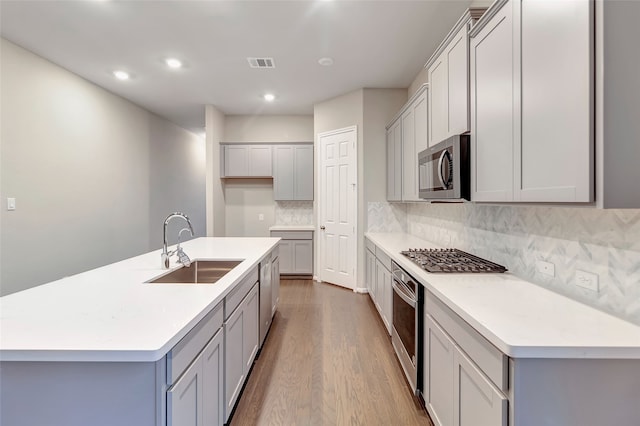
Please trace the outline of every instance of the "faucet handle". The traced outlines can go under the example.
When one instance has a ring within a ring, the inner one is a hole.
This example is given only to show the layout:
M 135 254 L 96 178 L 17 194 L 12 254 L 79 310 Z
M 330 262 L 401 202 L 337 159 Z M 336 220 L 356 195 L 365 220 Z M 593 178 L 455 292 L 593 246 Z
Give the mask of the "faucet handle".
M 185 266 L 185 267 L 189 267 L 191 265 L 191 261 L 189 257 L 184 251 L 182 248 L 178 247 L 176 250 L 176 253 L 178 257 L 179 262 Z

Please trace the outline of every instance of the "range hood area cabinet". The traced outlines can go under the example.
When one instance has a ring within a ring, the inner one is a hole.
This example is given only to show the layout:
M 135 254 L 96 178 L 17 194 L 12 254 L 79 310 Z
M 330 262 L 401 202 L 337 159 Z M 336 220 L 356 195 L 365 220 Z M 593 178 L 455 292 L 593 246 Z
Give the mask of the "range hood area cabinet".
M 470 32 L 471 102 L 471 150 L 472 200 L 483 202 L 594 202 L 594 3 L 590 1 L 554 2 L 540 2 L 529 0 L 498 0 Z
M 313 189 L 314 169 L 314 144 L 304 143 L 266 144 L 237 144 L 233 143 L 221 144 L 221 178 L 229 179 L 238 178 L 273 178 L 274 192 L 274 200 L 279 201 L 311 201 L 314 197 Z
M 486 8 L 470 8 L 462 16 L 425 65 L 429 83 L 428 146 L 432 146 L 450 137 L 468 132 L 470 128 L 469 109 L 469 29 L 482 15 Z
M 424 83 L 398 113 L 387 127 L 387 201 L 424 201 L 419 198 L 418 189 L 418 153 L 427 148 L 428 114 L 427 100 L 428 96 L 428 85 Z

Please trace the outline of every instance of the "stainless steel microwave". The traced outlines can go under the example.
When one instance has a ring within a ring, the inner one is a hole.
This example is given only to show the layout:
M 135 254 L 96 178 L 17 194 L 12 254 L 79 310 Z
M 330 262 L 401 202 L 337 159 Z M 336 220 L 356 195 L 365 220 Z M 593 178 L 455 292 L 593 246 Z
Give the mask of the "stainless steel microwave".
M 418 158 L 419 182 L 419 198 L 435 201 L 452 201 L 465 199 L 470 201 L 470 176 L 469 135 L 457 135 L 449 138 L 419 153 Z

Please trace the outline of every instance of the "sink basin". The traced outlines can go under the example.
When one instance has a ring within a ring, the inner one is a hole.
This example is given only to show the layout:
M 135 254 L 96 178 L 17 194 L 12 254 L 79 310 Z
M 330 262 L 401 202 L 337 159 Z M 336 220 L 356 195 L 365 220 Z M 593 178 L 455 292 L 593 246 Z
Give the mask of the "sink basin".
M 148 283 L 168 283 L 199 284 L 213 284 L 242 262 L 241 260 L 237 261 L 233 260 L 197 260 L 192 262 L 191 267 L 182 267 L 169 273 L 148 281 Z

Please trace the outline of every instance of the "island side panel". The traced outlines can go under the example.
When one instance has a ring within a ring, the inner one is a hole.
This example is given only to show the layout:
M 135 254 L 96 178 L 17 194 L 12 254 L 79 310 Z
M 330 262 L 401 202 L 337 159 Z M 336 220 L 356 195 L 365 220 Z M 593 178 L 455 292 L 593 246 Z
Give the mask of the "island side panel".
M 640 360 L 610 359 L 510 359 L 510 426 L 600 426 L 605 425 L 628 426 L 640 426 Z
M 0 423 L 4 426 L 30 426 L 37 425 L 60 426 L 110 426 L 117 425 L 160 426 L 164 423 L 165 407 L 161 405 L 163 388 L 158 382 L 162 379 L 158 377 L 163 359 L 155 363 L 130 362 L 0 362 Z

